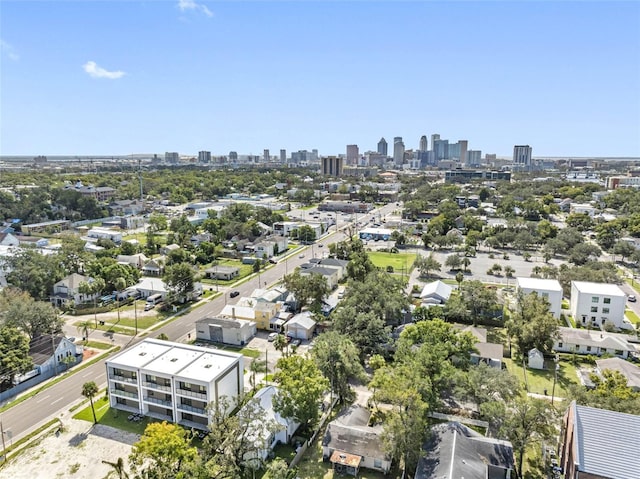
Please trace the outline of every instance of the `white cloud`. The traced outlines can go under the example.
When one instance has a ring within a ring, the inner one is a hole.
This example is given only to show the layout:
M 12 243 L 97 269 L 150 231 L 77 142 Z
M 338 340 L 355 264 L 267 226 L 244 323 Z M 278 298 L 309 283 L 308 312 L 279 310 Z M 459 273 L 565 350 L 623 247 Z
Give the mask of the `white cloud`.
M 200 11 L 209 17 L 213 17 L 213 13 L 208 9 L 208 7 L 203 4 L 196 3 L 195 0 L 178 0 L 178 8 L 183 12 L 189 10 L 193 10 Z
M 90 76 L 94 78 L 99 78 L 118 79 L 124 76 L 126 73 L 122 71 L 109 71 L 99 66 L 93 61 L 89 61 L 83 65 L 84 71 Z
M 19 60 L 19 56 L 15 51 L 15 50 L 12 45 L 1 39 L 0 40 L 0 51 L 7 55 L 9 59 L 15 61 Z

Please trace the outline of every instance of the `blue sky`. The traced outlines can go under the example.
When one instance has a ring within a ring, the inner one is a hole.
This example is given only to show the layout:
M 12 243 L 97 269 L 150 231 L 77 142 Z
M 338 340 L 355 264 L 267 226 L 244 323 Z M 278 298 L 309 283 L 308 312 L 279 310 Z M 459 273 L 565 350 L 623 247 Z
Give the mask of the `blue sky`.
M 346 144 L 357 143 L 361 151 L 374 150 L 380 137 L 403 136 L 407 148 L 416 148 L 421 135 L 437 133 L 451 141 L 467 138 L 470 149 L 510 156 L 514 144 L 532 144 L 534 156 L 640 156 L 640 2 L 339 2 L 275 2 L 167 0 L 141 1 L 0 1 L 0 6 L 0 155 L 113 154 L 179 152 L 186 155 L 204 149 L 220 155 L 234 150 L 242 154 L 317 148 L 321 154 L 345 153 Z

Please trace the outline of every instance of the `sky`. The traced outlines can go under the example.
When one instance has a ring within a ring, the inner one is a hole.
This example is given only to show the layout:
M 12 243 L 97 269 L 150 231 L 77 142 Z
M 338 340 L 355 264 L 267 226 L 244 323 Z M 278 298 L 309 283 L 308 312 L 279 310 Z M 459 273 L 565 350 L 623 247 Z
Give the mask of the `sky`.
M 420 136 L 437 133 L 451 142 L 466 138 L 471 149 L 510 157 L 515 144 L 531 144 L 534 157 L 555 156 L 640 157 L 640 2 L 548 1 L 517 2 L 353 1 L 228 1 L 184 0 L 112 1 L 0 0 L 0 155 L 118 155 L 174 151 L 189 155 L 205 149 L 215 154 L 261 154 L 266 147 L 276 156 L 282 147 L 289 151 L 318 149 L 321 155 L 345 153 L 347 144 L 357 144 L 362 152 L 375 149 L 381 136 L 392 146 L 394 136 L 403 136 L 406 149 L 417 148 Z

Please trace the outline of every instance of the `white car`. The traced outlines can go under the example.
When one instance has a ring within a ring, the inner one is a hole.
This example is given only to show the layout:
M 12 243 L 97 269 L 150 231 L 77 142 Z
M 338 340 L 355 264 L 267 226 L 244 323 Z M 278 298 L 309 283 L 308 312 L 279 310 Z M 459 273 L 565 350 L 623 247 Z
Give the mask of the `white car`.
M 267 340 L 270 342 L 272 342 L 277 338 L 278 334 L 279 333 L 273 332 L 268 335 Z

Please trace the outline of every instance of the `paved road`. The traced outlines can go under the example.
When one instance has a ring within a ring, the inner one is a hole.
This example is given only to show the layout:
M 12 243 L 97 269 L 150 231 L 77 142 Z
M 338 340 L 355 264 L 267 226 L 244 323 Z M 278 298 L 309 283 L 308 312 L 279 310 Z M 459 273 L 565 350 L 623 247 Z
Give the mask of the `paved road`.
M 65 379 L 51 387 L 13 407 L 0 415 L 4 431 L 11 431 L 14 442 L 42 424 L 57 416 L 73 404 L 82 399 L 80 392 L 84 383 L 92 380 L 101 388 L 106 386 L 105 358 L 75 374 L 71 374 Z M 158 329 L 153 332 L 154 337 L 164 333 L 173 341 L 186 340 L 189 333 L 195 337 L 194 323 L 201 318 L 219 313 L 226 303 L 235 304 L 240 297 L 249 295 L 255 288 L 269 286 L 279 281 L 286 273 L 291 272 L 299 265 L 308 261 L 312 254 L 319 256 L 328 250 L 329 244 L 346 239 L 343 231 L 350 223 L 338 223 L 338 231 L 333 233 L 304 249 L 304 258 L 299 258 L 300 252 L 294 254 L 255 277 L 233 289 L 241 292 L 237 298 L 231 299 L 226 292 L 221 296 Z M 118 337 L 118 343 L 129 340 L 128 346 L 139 342 L 141 338 L 130 338 Z M 387 204 L 379 210 L 382 215 L 390 213 L 396 206 Z M 360 216 L 359 220 L 368 221 L 376 211 L 369 214 Z

